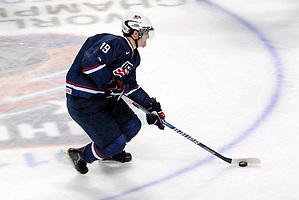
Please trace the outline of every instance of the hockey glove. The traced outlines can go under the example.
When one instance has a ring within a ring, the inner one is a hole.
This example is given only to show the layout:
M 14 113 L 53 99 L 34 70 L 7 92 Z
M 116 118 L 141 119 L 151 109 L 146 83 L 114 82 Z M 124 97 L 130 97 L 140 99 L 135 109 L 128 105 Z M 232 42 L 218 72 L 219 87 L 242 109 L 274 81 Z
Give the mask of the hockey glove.
M 118 79 L 114 79 L 114 78 L 112 79 L 108 82 L 105 84 L 104 85 L 105 94 L 107 98 L 116 97 L 121 98 L 121 96 L 122 96 L 124 92 L 124 88 L 122 82 Z
M 165 115 L 161 108 L 161 106 L 159 102 L 157 102 L 155 98 L 152 98 L 152 103 L 146 108 L 152 113 L 150 114 L 146 114 L 146 119 L 148 124 L 150 125 L 155 124 L 153 125 L 159 126 L 157 127 L 162 130 L 166 127 L 163 125 L 162 118 L 163 120 L 165 119 Z

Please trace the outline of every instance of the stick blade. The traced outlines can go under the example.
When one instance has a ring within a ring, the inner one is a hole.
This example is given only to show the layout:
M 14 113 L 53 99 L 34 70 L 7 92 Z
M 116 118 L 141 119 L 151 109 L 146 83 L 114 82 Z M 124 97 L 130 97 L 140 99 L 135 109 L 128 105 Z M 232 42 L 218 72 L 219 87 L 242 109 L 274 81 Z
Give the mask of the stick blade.
M 247 162 L 249 164 L 260 164 L 261 162 L 259 158 L 235 158 L 237 159 L 232 159 L 231 164 L 240 164 L 238 163 L 244 161 Z

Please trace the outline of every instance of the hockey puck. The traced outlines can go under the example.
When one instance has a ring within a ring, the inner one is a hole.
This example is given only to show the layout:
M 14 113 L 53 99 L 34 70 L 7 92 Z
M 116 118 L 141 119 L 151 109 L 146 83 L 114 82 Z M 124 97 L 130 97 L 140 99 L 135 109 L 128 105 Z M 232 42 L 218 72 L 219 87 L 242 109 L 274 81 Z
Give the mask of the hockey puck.
M 245 167 L 249 164 L 245 161 L 241 161 L 240 163 L 239 161 L 239 166 L 241 167 Z

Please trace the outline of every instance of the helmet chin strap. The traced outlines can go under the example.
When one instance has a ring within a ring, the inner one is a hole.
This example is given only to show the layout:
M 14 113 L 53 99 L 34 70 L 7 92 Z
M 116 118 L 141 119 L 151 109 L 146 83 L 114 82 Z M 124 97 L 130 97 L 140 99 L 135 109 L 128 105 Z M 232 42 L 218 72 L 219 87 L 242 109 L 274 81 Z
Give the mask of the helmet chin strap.
M 133 38 L 133 34 L 130 35 L 130 36 L 135 42 L 136 48 L 140 47 L 138 45 L 138 40 L 142 38 L 143 35 L 144 34 L 139 31 L 138 32 L 138 36 L 137 37 L 139 38 L 135 39 Z
M 132 35 L 130 36 L 135 42 L 136 48 L 138 48 L 138 40 L 140 39 L 134 39 Z

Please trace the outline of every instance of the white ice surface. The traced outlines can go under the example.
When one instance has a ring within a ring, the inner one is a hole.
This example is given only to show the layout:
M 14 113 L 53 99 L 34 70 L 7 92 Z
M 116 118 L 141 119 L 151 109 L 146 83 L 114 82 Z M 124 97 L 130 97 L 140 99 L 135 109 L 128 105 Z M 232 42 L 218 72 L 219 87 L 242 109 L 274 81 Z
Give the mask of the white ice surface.
M 133 161 L 125 164 L 109 163 L 94 163 L 88 166 L 90 170 L 88 174 L 83 176 L 77 173 L 61 156 L 60 149 L 84 144 L 69 144 L 65 145 L 4 149 L 0 150 L 0 177 L 1 199 L 10 200 L 66 200 L 102 200 L 106 199 L 167 200 L 233 200 L 237 199 L 248 200 L 299 200 L 299 68 L 299 3 L 294 0 L 259 0 L 167 1 L 129 1 L 140 5 L 129 6 L 133 10 L 137 10 L 149 17 L 156 31 L 155 37 L 146 48 L 140 50 L 142 61 L 138 71 L 138 82 L 151 96 L 155 96 L 160 102 L 169 122 L 215 150 L 228 157 L 257 157 L 261 159 L 261 164 L 242 168 L 226 163 L 167 128 L 162 132 L 155 127 L 146 125 L 144 114 L 137 112 L 144 124 L 139 134 L 127 145 L 126 150 L 133 154 Z M 62 22 L 63 26 L 42 28 L 28 26 L 23 29 L 16 28 L 12 23 L 0 23 L 0 36 L 13 36 L 35 34 L 73 34 L 87 37 L 102 32 L 120 33 L 120 24 L 118 20 L 106 24 L 110 12 L 124 14 L 130 10 L 120 4 L 128 1 L 114 1 L 109 9 L 98 14 L 100 21 L 95 24 L 79 26 Z M 46 5 L 75 4 L 82 6 L 85 1 L 74 0 L 64 1 L 8 1 L 0 1 L 0 8 L 13 12 L 29 9 L 35 6 L 41 9 L 41 18 L 49 19 L 44 9 Z M 82 8 L 80 15 L 91 15 L 90 9 Z M 62 20 L 72 15 L 63 11 L 58 17 Z M 3 14 L 1 20 L 6 20 Z M 1 94 L 8 92 L 2 90 Z

